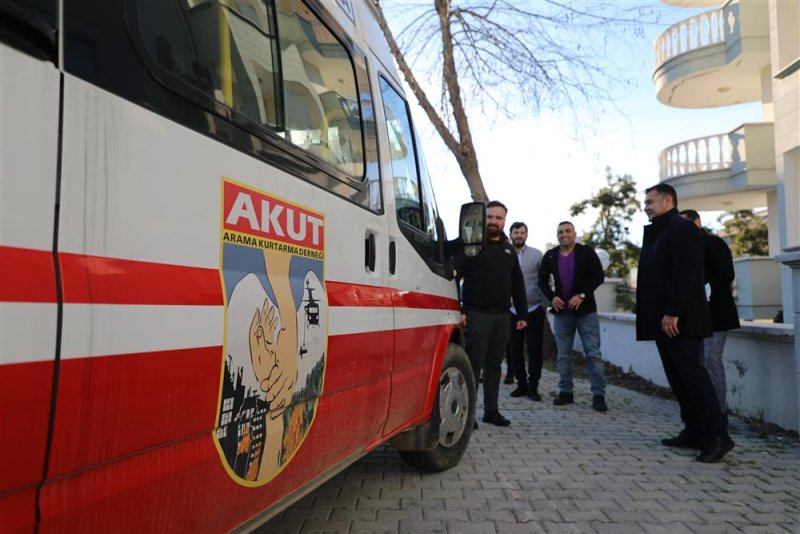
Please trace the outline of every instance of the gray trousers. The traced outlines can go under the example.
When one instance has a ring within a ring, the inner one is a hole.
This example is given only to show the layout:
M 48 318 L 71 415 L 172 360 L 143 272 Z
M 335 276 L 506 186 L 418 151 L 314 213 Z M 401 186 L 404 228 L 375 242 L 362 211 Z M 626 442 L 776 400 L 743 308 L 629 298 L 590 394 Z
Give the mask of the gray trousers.
M 464 333 L 465 337 L 466 350 L 471 362 L 477 386 L 479 378 L 483 369 L 484 411 L 498 411 L 498 399 L 501 374 L 501 364 L 506 352 L 509 336 L 509 312 L 494 313 L 475 311 L 468 311 Z
M 727 331 L 717 331 L 710 337 L 704 339 L 704 363 L 715 390 L 722 414 L 726 414 L 726 379 L 723 361 L 723 352 L 727 335 Z

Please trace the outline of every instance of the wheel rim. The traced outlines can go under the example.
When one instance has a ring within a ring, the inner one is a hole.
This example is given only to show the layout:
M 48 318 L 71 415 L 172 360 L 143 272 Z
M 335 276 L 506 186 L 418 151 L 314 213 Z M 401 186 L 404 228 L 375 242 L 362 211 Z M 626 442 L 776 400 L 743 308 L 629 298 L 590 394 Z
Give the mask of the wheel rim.
M 443 372 L 439 387 L 439 411 L 440 415 L 439 442 L 443 447 L 452 447 L 457 443 L 463 434 L 466 426 L 469 408 L 469 394 L 465 377 L 456 367 L 450 367 Z

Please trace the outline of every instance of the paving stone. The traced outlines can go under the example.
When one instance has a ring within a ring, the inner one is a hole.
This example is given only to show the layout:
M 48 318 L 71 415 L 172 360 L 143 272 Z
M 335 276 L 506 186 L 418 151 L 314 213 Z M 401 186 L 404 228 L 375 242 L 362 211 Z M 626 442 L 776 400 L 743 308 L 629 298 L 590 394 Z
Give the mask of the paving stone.
M 563 516 L 555 508 L 551 510 L 523 510 L 525 509 L 514 510 L 513 513 L 519 522 L 527 523 L 536 522 L 538 523 L 543 522 L 558 522 L 563 520 Z
M 516 519 L 512 510 L 505 509 L 507 510 L 476 510 L 468 511 L 468 515 L 471 521 L 482 521 L 505 522 L 507 523 L 516 522 Z
M 569 524 L 550 521 L 545 521 L 541 525 L 548 534 L 581 534 L 589 532 L 594 532 L 594 529 L 589 524 L 579 523 L 573 523 Z
M 496 534 L 495 524 L 489 521 L 475 522 L 465 522 L 454 520 L 450 521 L 447 521 L 447 528 L 448 532 L 464 534 Z
M 408 520 L 402 519 L 399 523 L 398 533 L 403 534 L 446 534 L 447 530 L 446 521 L 420 521 Z
M 349 509 L 338 509 L 334 508 L 331 513 L 329 520 L 334 521 L 342 520 L 361 521 L 369 522 L 374 521 L 377 514 L 377 509 L 357 509 L 353 510 Z
M 358 520 L 353 522 L 347 533 L 370 534 L 396 534 L 398 531 L 398 526 L 397 521 L 382 522 L 380 521 L 366 521 Z
M 422 509 L 423 521 L 442 521 L 449 522 L 447 521 L 469 522 L 469 511 L 466 509 L 448 509 L 442 510 Z
M 463 494 L 463 498 L 466 500 L 497 499 L 503 499 L 507 497 L 503 489 L 464 489 Z
M 421 488 L 383 488 L 380 493 L 380 498 L 386 500 L 408 498 L 421 498 Z
M 610 522 L 609 517 L 601 510 L 565 510 L 559 503 L 558 512 L 562 515 L 564 522 L 570 523 L 581 522 L 599 521 L 600 522 Z
M 741 532 L 748 534 L 797 534 L 798 530 L 797 523 L 788 525 L 754 526 L 750 525 L 742 527 Z
M 445 509 L 445 500 L 441 498 L 420 499 L 414 498 L 403 498 L 400 502 L 400 510 L 427 509 Z
M 511 427 L 500 429 L 481 424 L 459 465 L 441 473 L 422 473 L 405 464 L 391 447 L 383 445 L 260 528 L 259 533 L 359 532 L 546 533 L 640 532 L 647 534 L 727 533 L 800 534 L 800 443 L 759 438 L 734 416 L 729 427 L 737 446 L 720 464 L 704 465 L 693 461 L 694 451 L 661 447 L 658 439 L 676 434 L 681 427 L 677 403 L 609 386 L 607 396 L 612 410 L 600 416 L 591 410 L 587 381 L 576 379 L 576 405 L 564 409 L 551 405 L 558 377 L 545 369 L 540 386 L 548 402 L 538 403 L 507 397 L 514 386 L 501 385 L 501 411 L 514 422 Z
M 302 532 L 310 534 L 324 533 L 343 532 L 349 531 L 350 521 L 348 520 L 329 521 L 307 520 L 303 524 Z
M 332 511 L 330 508 L 299 508 L 291 507 L 285 511 L 284 519 L 290 520 L 295 519 L 324 521 L 329 519 Z
M 379 522 L 393 521 L 398 521 L 402 519 L 417 520 L 421 520 L 422 516 L 422 511 L 418 508 L 410 510 L 378 509 L 376 520 Z
M 364 499 L 359 499 L 357 507 L 361 509 L 400 509 L 400 503 L 399 499 L 376 499 L 366 498 Z

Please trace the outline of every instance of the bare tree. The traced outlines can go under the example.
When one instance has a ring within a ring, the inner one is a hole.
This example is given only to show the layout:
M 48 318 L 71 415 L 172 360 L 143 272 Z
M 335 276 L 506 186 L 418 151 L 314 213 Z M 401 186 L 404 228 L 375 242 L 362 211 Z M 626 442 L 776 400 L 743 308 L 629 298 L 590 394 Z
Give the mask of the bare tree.
M 590 105 L 602 102 L 611 103 L 612 88 L 627 81 L 623 69 L 609 60 L 606 54 L 610 41 L 625 36 L 639 37 L 643 35 L 642 25 L 656 18 L 654 11 L 624 2 L 604 4 L 598 1 L 550 0 L 429 0 L 422 2 L 372 0 L 377 9 L 379 23 L 402 75 L 439 135 L 456 160 L 475 200 L 488 199 L 481 177 L 466 109 L 478 110 L 490 117 L 514 117 L 534 114 L 543 109 L 568 110 L 571 117 L 576 118 Z M 398 14 L 396 21 L 400 28 L 396 39 L 387 22 L 383 6 Z M 422 81 L 439 79 L 440 91 L 436 98 L 429 98 Z M 417 75 L 406 58 L 414 58 L 422 68 Z

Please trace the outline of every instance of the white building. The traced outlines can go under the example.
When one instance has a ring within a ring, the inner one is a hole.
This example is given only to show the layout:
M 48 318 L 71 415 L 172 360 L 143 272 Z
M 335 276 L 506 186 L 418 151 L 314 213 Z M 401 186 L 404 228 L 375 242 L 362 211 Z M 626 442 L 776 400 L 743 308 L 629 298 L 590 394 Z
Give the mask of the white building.
M 770 319 L 782 308 L 784 324 L 744 321 L 741 330 L 730 332 L 725 352 L 729 407 L 737 413 L 758 417 L 796 431 L 800 425 L 800 349 L 796 341 L 800 338 L 800 2 L 796 0 L 731 0 L 725 3 L 711 0 L 661 0 L 687 16 L 664 32 L 654 43 L 655 59 L 653 79 L 658 100 L 665 105 L 680 108 L 711 108 L 758 101 L 762 103 L 762 121 L 758 123 L 732 124 L 729 132 L 714 132 L 703 138 L 680 140 L 659 154 L 661 181 L 674 186 L 678 194 L 680 209 L 713 210 L 737 210 L 768 207 L 769 258 L 739 258 L 735 260 L 737 300 L 740 316 L 745 320 Z M 651 358 L 619 345 L 629 334 L 631 318 L 621 314 L 603 314 L 604 353 L 612 362 L 659 383 L 666 384 L 653 346 Z

